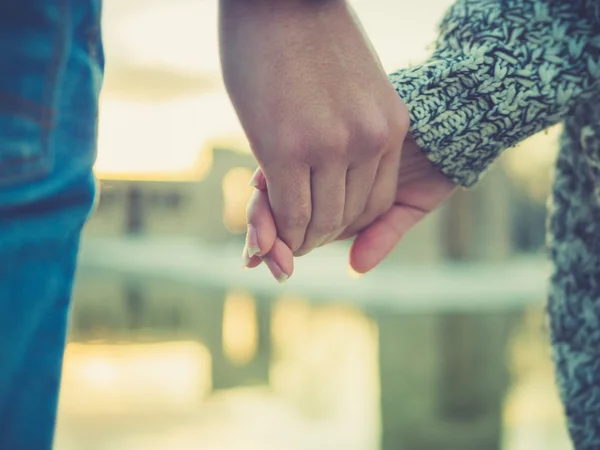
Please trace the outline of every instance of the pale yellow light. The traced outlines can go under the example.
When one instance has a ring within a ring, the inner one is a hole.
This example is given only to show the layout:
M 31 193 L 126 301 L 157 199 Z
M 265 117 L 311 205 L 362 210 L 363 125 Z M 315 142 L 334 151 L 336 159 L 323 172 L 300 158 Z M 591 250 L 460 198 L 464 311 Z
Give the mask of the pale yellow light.
M 229 170 L 223 178 L 222 184 L 224 199 L 223 218 L 225 226 L 231 233 L 243 233 L 246 228 L 246 207 L 254 189 L 248 184 L 253 172 L 246 168 L 238 167 Z
M 258 330 L 256 304 L 253 297 L 244 293 L 236 292 L 230 292 L 226 298 L 224 306 L 223 331 L 223 351 L 225 356 L 234 364 L 240 366 L 246 365 L 253 360 L 256 354 L 258 346 Z
M 556 125 L 527 139 L 521 143 L 514 149 L 508 151 L 503 161 L 508 171 L 509 176 L 515 178 L 532 196 L 540 201 L 544 201 L 548 195 L 550 190 L 553 169 L 558 152 L 559 146 L 559 140 L 562 129 L 562 125 Z
M 207 395 L 211 388 L 211 358 L 208 349 L 199 342 L 186 342 L 185 341 L 143 344 L 94 344 L 72 343 L 67 346 L 63 368 L 60 407 L 62 413 L 75 414 L 117 413 L 147 411 L 154 409 L 164 411 L 194 410 L 202 397 Z
M 216 93 L 161 102 L 156 102 L 108 98 L 102 101 L 99 126 L 98 155 L 95 170 L 103 178 L 141 178 L 148 179 L 148 174 L 152 174 L 154 179 L 176 178 L 183 179 L 198 178 L 197 169 L 201 166 L 202 152 L 209 144 L 225 139 L 242 141 L 243 133 L 232 108 L 224 93 Z

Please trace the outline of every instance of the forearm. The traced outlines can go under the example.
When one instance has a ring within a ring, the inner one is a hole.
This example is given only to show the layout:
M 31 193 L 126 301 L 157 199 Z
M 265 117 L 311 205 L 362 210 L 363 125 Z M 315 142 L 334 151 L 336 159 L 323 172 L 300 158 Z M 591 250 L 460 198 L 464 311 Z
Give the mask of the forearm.
M 348 0 L 219 0 L 219 10 L 221 15 L 225 14 L 229 16 L 241 18 L 249 14 L 255 15 L 257 14 L 268 15 L 283 13 L 313 12 L 323 7 L 339 4 L 346 4 Z
M 224 50 L 231 51 L 235 47 L 234 43 L 242 36 L 253 44 L 254 49 L 272 54 L 274 48 L 283 49 L 290 52 L 294 51 L 296 46 L 305 44 L 303 41 L 306 34 L 313 31 L 318 40 L 323 41 L 323 34 L 325 29 L 329 34 L 339 33 L 341 27 L 343 34 L 348 22 L 346 18 L 351 10 L 346 0 L 219 0 L 219 38 L 222 58 Z M 235 67 L 243 69 L 243 65 L 235 61 Z M 238 55 L 241 59 L 246 55 Z
M 600 76 L 600 49 L 599 26 L 594 14 L 598 12 L 597 4 L 589 0 L 564 1 L 550 0 L 459 0 L 452 8 L 442 23 L 440 38 L 433 58 L 423 66 L 398 72 L 391 76 L 392 82 L 411 112 L 411 131 L 420 147 L 426 152 L 430 160 L 457 183 L 466 186 L 473 185 L 492 161 L 505 149 L 540 130 L 560 121 L 574 105 L 589 98 L 598 92 Z

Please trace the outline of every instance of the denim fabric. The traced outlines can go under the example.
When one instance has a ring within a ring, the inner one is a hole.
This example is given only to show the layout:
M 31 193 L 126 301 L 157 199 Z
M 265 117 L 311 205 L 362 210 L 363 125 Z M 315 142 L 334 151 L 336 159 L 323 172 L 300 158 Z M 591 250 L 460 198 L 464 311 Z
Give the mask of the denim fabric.
M 44 450 L 52 447 L 61 369 L 80 232 L 93 206 L 95 194 L 95 182 L 92 171 L 96 150 L 98 97 L 104 65 L 100 29 L 101 0 L 0 0 L 0 448 L 4 450 Z

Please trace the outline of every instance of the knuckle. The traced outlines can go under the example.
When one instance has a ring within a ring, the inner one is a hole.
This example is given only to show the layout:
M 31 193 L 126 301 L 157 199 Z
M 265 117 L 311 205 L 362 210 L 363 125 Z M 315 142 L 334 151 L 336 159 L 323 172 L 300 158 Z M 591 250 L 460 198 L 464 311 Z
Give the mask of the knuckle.
M 284 141 L 280 145 L 280 147 L 287 160 L 298 161 L 305 161 L 309 159 L 311 154 L 310 141 L 309 139 L 301 136 L 293 136 Z
M 284 229 L 291 230 L 295 230 L 302 229 L 306 228 L 310 220 L 310 215 L 307 211 L 299 210 L 283 215 L 281 219 L 281 224 Z
M 347 151 L 351 138 L 351 132 L 350 128 L 338 123 L 329 123 L 316 125 L 312 129 L 298 130 L 289 133 L 283 138 L 278 139 L 281 148 L 288 159 L 305 162 L 342 159 L 347 155 Z
M 323 146 L 328 149 L 343 151 L 348 147 L 351 140 L 351 129 L 344 125 L 335 125 L 328 128 L 327 132 L 323 135 Z
M 362 132 L 363 138 L 369 147 L 375 150 L 380 150 L 387 146 L 391 134 L 391 130 L 386 120 L 379 118 L 371 121 L 363 126 Z
M 314 140 L 309 147 L 314 159 L 321 161 L 325 160 L 331 163 L 342 162 L 347 163 L 349 145 L 351 138 L 349 129 L 340 125 L 332 125 L 323 130 L 319 137 Z
M 274 137 L 272 147 L 277 150 L 276 157 L 277 160 L 284 160 L 288 162 L 292 161 L 297 162 L 306 160 L 310 153 L 311 138 L 309 134 L 303 131 L 301 127 L 296 128 L 286 129 L 285 131 L 279 130 Z
M 398 129 L 401 133 L 405 134 L 409 131 L 410 125 L 410 115 L 407 107 L 404 103 L 399 97 L 394 97 L 393 119 L 393 123 Z
M 352 148 L 355 164 L 359 164 L 366 163 L 381 156 L 388 146 L 393 136 L 393 131 L 385 117 L 380 114 L 373 114 L 355 127 L 355 138 L 353 142 Z
M 315 223 L 313 230 L 314 234 L 320 237 L 323 237 L 331 234 L 335 232 L 341 228 L 341 220 L 329 220 Z

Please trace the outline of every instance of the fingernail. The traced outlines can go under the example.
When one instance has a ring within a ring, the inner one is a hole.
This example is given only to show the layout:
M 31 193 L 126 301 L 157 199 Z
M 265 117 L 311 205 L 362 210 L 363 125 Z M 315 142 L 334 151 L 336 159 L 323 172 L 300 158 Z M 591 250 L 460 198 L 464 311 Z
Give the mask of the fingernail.
M 247 249 L 249 257 L 251 257 L 261 252 L 259 245 L 258 240 L 258 235 L 256 230 L 253 226 L 249 224 L 247 228 L 247 237 L 246 241 Z
M 258 171 L 255 171 L 250 180 L 248 184 L 249 184 L 249 186 L 256 188 L 258 188 L 258 181 L 259 173 L 261 173 L 257 170 Z
M 248 253 L 248 248 L 247 244 L 245 244 L 243 249 L 242 256 L 243 265 L 242 267 L 243 269 L 247 269 L 251 259 Z
M 268 267 L 272 274 L 280 284 L 284 283 L 289 279 L 289 275 L 284 272 L 278 263 L 268 256 L 264 258 L 264 261 Z

